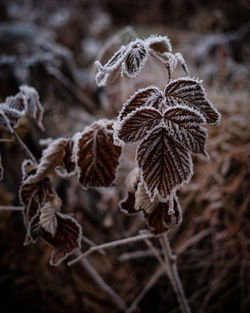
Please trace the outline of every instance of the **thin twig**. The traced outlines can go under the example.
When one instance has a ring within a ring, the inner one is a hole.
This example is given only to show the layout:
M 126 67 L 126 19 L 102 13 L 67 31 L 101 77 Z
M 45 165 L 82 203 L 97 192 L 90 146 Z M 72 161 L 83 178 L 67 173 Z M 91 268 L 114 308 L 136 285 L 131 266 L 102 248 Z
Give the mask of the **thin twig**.
M 80 263 L 87 271 L 95 281 L 99 287 L 103 290 L 110 296 L 114 303 L 118 305 L 121 310 L 126 311 L 127 307 L 126 303 L 120 297 L 102 278 L 99 274 L 93 267 L 85 257 L 84 259 L 80 260 Z
M 34 163 L 37 163 L 37 161 L 33 154 L 32 153 L 23 141 L 19 136 L 15 130 L 14 130 L 13 134 L 16 138 L 19 144 L 25 151 L 30 158 Z
M 0 211 L 22 211 L 25 209 L 21 206 L 0 206 Z
M 184 292 L 182 284 L 180 280 L 176 264 L 176 258 L 173 254 L 166 234 L 163 234 L 161 238 L 159 238 L 160 242 L 162 246 L 165 257 L 165 260 L 169 269 L 170 273 L 170 279 L 178 299 L 182 313 L 191 313 L 191 311 Z
M 0 138 L 0 143 L 10 143 L 15 142 L 11 139 L 3 138 Z
M 158 268 L 151 278 L 149 280 L 145 286 L 137 296 L 131 304 L 127 310 L 126 313 L 132 313 L 136 308 L 140 301 L 144 298 L 147 293 L 155 284 L 164 272 L 164 270 L 161 266 L 160 268 Z
M 90 247 L 96 246 L 96 243 L 87 237 L 83 235 L 82 236 L 82 241 L 89 245 L 90 246 L 92 246 Z M 101 253 L 103 255 L 107 254 L 106 253 L 106 251 L 102 249 L 98 252 Z
M 151 238 L 155 237 L 155 235 L 153 234 L 142 234 L 135 236 L 122 239 L 110 242 L 95 246 L 89 248 L 86 252 L 81 254 L 76 258 L 68 263 L 69 267 L 70 266 L 76 263 L 83 258 L 85 258 L 94 252 L 99 250 L 101 249 L 105 249 L 117 246 L 123 245 L 129 243 Z

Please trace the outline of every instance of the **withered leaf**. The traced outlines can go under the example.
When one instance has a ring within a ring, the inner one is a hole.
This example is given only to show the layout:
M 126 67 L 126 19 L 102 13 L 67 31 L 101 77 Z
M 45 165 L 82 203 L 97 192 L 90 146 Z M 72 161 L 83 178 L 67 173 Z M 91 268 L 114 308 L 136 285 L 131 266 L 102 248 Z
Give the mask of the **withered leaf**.
M 57 229 L 54 235 L 53 235 L 42 228 L 41 236 L 43 240 L 49 244 L 54 247 L 50 261 L 50 264 L 56 266 L 58 265 L 70 255 L 76 251 L 80 249 L 81 245 L 82 229 L 78 222 L 72 217 L 68 215 L 63 214 L 59 212 L 56 212 L 57 224 Z
M 174 214 L 170 215 L 168 214 L 169 206 L 169 202 L 158 202 L 158 203 L 153 210 L 149 213 L 144 212 L 144 216 L 148 224 L 152 231 L 158 234 L 165 232 L 178 226 L 182 221 L 182 213 L 180 205 L 177 197 L 175 196 L 173 200 L 174 208 L 173 206 Z
M 40 102 L 39 95 L 35 88 L 25 85 L 24 85 L 19 88 L 20 90 L 20 95 L 22 95 L 24 100 L 25 112 L 26 110 L 27 115 L 31 117 L 37 124 L 40 128 L 40 129 L 44 130 L 44 127 L 42 122 L 44 110 L 42 105 Z
M 43 152 L 41 159 L 36 170 L 36 173 L 28 177 L 25 182 L 30 184 L 31 183 L 37 183 L 51 173 L 56 167 L 65 165 L 64 164 L 65 148 L 67 144 L 67 139 L 61 138 L 58 139 L 53 141 L 49 144 L 49 145 Z
M 75 147 L 74 152 L 77 164 L 78 177 L 80 182 L 84 188 L 107 186 L 110 186 L 116 178 L 116 172 L 121 154 L 122 150 L 121 147 L 114 145 L 113 135 L 112 122 L 105 120 L 100 120 L 94 123 L 84 131 L 82 133 L 78 133 L 75 139 Z
M 128 192 L 126 196 L 123 200 L 120 201 L 119 206 L 121 210 L 121 211 L 128 215 L 138 214 L 138 210 L 135 209 L 135 193 L 133 192 Z
M 132 114 L 127 115 L 115 130 L 114 137 L 117 143 L 120 141 L 127 143 L 131 142 L 132 143 L 142 139 L 146 136 L 147 132 L 151 130 L 157 126 L 161 122 L 162 116 L 160 112 L 156 109 L 147 107 L 143 107 L 136 110 L 131 113 Z
M 148 47 L 140 40 L 136 40 L 136 41 L 130 44 L 129 52 L 128 52 L 122 65 L 122 74 L 132 78 L 139 74 L 146 62 L 148 57 Z
M 24 207 L 24 222 L 27 230 L 26 243 L 30 241 L 35 242 L 38 238 L 39 234 L 37 229 L 40 229 L 39 221 L 39 217 L 40 211 L 43 205 L 50 199 L 54 196 L 53 187 L 50 178 L 46 178 L 36 183 L 26 184 L 28 183 L 22 183 L 19 194 L 20 198 L 20 201 Z
M 166 86 L 165 90 L 166 102 L 169 106 L 181 105 L 185 105 L 193 108 L 199 111 L 205 118 L 207 124 L 212 124 L 214 125 L 218 123 L 220 119 L 220 115 L 217 110 L 213 105 L 207 98 L 205 91 L 200 81 L 190 78 L 181 78 L 172 81 Z
M 74 174 L 76 170 L 76 164 L 74 159 L 74 155 L 73 151 L 74 147 L 74 140 L 72 139 L 68 139 L 64 150 L 65 152 L 62 162 L 63 165 L 61 166 L 57 166 L 56 170 L 59 175 L 65 177 L 65 176 L 69 176 Z
M 138 90 L 126 103 L 124 103 L 123 107 L 118 117 L 119 121 L 123 120 L 126 116 L 138 108 L 146 106 L 150 106 L 158 109 L 161 105 L 164 97 L 162 92 L 156 87 L 152 86 L 146 87 L 148 88 Z
M 146 39 L 146 40 L 148 44 L 150 49 L 157 53 L 162 54 L 166 52 L 170 52 L 172 51 L 172 47 L 169 40 L 167 36 L 152 36 Z
M 21 112 L 15 109 L 11 108 L 10 108 L 5 104 L 0 104 L 0 126 L 2 127 L 11 133 L 13 133 L 13 126 L 14 128 L 18 126 L 18 123 L 20 119 L 23 115 L 23 112 Z
M 175 141 L 174 137 L 170 135 L 168 130 L 164 127 L 156 127 L 140 144 L 137 149 L 137 160 L 138 166 L 141 170 L 142 174 L 142 179 L 144 180 L 146 189 L 149 195 L 152 202 L 157 195 L 160 201 L 166 201 L 173 192 L 185 182 L 189 181 L 193 173 L 192 166 L 192 161 L 190 153 L 178 143 Z

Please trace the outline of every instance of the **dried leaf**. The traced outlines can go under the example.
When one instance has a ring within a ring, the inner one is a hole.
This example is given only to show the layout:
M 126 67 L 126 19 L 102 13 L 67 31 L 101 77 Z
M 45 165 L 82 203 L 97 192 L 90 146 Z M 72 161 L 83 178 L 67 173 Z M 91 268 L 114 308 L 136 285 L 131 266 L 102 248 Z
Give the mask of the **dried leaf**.
M 147 44 L 148 44 L 150 49 L 151 49 L 155 52 L 159 54 L 162 54 L 166 52 L 170 52 L 172 51 L 172 47 L 170 42 L 167 36 L 161 36 L 157 35 L 155 36 L 151 36 L 147 39 L 146 40 Z
M 112 184 L 116 177 L 116 171 L 119 164 L 119 160 L 121 155 L 122 149 L 114 144 L 113 135 L 112 122 L 105 120 L 100 120 L 94 123 L 84 131 L 82 133 L 78 133 L 75 138 L 75 143 L 74 154 L 77 161 L 77 168 L 79 180 L 84 188 L 107 186 Z
M 206 119 L 206 123 L 214 125 L 218 123 L 220 119 L 220 115 L 217 110 L 213 105 L 207 98 L 205 91 L 200 81 L 190 78 L 181 78 L 172 81 L 166 86 L 165 91 L 166 101 L 169 106 L 181 105 L 185 105 L 193 108 L 199 111 Z
M 189 71 L 186 63 L 181 53 L 176 53 L 175 56 L 178 61 L 181 65 L 186 74 L 189 76 Z
M 20 201 L 24 207 L 24 222 L 27 230 L 26 245 L 30 241 L 34 242 L 38 239 L 39 233 L 36 229 L 40 229 L 39 221 L 39 217 L 40 211 L 44 204 L 51 199 L 54 195 L 52 184 L 49 178 L 44 178 L 44 179 L 36 183 L 29 184 L 25 183 L 21 186 L 19 194 L 20 196 Z
M 25 182 L 30 184 L 31 183 L 36 183 L 43 179 L 53 171 L 56 167 L 65 165 L 64 164 L 65 148 L 67 144 L 67 139 L 62 138 L 58 138 L 60 139 L 55 140 L 49 144 L 49 145 L 43 152 L 42 157 L 40 161 L 35 174 L 31 175 L 27 178 Z
M 140 173 L 138 167 L 135 167 L 127 174 L 125 182 L 126 187 L 129 192 L 136 192 L 138 182 L 139 182 L 140 177 Z
M 137 164 L 141 171 L 143 180 L 144 180 L 146 189 L 152 202 L 157 194 L 159 200 L 166 201 L 172 193 L 184 183 L 189 181 L 193 173 L 192 166 L 192 161 L 190 153 L 184 148 L 176 142 L 174 138 L 165 127 L 157 127 L 141 142 L 137 149 Z
M 125 75 L 132 78 L 136 76 L 137 76 L 144 66 L 147 60 L 148 56 L 148 49 L 147 45 L 145 45 L 143 41 L 139 40 L 135 40 L 137 41 L 131 43 L 130 46 L 129 51 L 122 65 L 122 75 L 126 74 Z
M 144 216 L 147 221 L 148 224 L 152 231 L 158 234 L 165 232 L 178 226 L 182 221 L 182 213 L 180 205 L 177 197 L 175 196 L 173 200 L 174 200 L 173 205 L 173 214 L 169 215 L 168 210 L 169 212 L 169 201 L 167 202 L 158 202 L 158 203 L 154 209 L 149 213 L 144 213 Z
M 138 108 L 146 106 L 150 106 L 155 108 L 160 109 L 164 96 L 162 92 L 156 87 L 152 86 L 146 87 L 148 88 L 138 90 L 126 103 L 124 103 L 123 107 L 118 117 L 119 121 L 123 120 L 126 116 Z
M 10 108 L 5 104 L 0 104 L 0 126 L 2 127 L 11 133 L 13 133 L 13 126 L 14 128 L 18 126 L 18 123 L 20 119 L 23 115 L 23 112 L 20 112 L 15 109 Z
M 74 150 L 74 141 L 73 139 L 69 139 L 67 142 L 67 143 L 64 150 L 65 152 L 65 154 L 62 161 L 63 165 L 56 168 L 57 173 L 61 176 L 64 177 L 70 176 L 76 173 L 76 163 L 74 159 L 73 148 Z
M 8 107 L 16 110 L 22 112 L 20 111 L 25 111 L 25 102 L 24 95 L 23 95 L 19 93 L 18 94 L 14 96 L 10 96 L 5 99 L 5 103 Z
M 37 124 L 40 128 L 40 129 L 44 130 L 44 127 L 42 122 L 44 110 L 42 105 L 41 104 L 39 99 L 39 95 L 36 90 L 32 87 L 25 85 L 24 85 L 20 87 L 20 95 L 23 95 L 24 100 L 25 110 L 28 116 L 30 116 Z
M 119 206 L 121 211 L 126 214 L 129 215 L 137 214 L 138 212 L 139 211 L 135 209 L 135 193 L 133 192 L 128 192 L 126 196 L 123 200 L 120 201 Z
M 41 236 L 43 240 L 49 244 L 54 247 L 50 261 L 50 264 L 56 266 L 58 265 L 70 255 L 81 248 L 82 229 L 78 222 L 72 217 L 68 215 L 63 214 L 59 212 L 56 212 L 57 224 L 57 229 L 55 234 L 53 235 L 49 232 L 43 229 L 42 230 L 42 234 Z

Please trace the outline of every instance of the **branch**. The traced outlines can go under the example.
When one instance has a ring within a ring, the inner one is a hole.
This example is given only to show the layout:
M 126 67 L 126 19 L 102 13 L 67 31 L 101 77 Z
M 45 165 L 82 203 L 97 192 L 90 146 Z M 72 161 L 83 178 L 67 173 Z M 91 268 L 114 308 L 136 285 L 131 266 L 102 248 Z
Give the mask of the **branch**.
M 169 277 L 174 289 L 178 299 L 182 313 L 191 313 L 191 311 L 184 292 L 182 284 L 180 280 L 176 264 L 176 258 L 173 254 L 166 234 L 163 234 L 161 238 L 159 238 L 159 240 L 162 246 L 165 257 L 165 261 L 169 269 L 170 273 Z
M 125 238 L 123 239 L 110 242 L 95 246 L 89 248 L 86 252 L 81 254 L 76 258 L 68 263 L 69 267 L 70 266 L 76 263 L 83 258 L 85 258 L 94 252 L 99 250 L 101 249 L 105 249 L 117 246 L 124 245 L 128 243 L 139 241 L 155 237 L 155 235 L 153 234 L 142 234 L 132 237 Z
M 0 206 L 0 211 L 22 211 L 25 209 L 21 206 Z
M 13 134 L 16 138 L 19 144 L 24 150 L 32 161 L 35 163 L 37 163 L 37 161 L 33 154 L 32 153 L 23 141 L 19 136 L 15 130 L 14 130 Z

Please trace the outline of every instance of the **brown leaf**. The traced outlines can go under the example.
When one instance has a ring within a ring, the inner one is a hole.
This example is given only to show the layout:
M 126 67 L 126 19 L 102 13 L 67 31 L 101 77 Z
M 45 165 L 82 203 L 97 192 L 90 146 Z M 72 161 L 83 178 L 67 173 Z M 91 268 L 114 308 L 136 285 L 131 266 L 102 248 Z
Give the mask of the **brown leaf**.
M 138 166 L 141 170 L 146 189 L 152 201 L 153 201 L 156 195 L 162 201 L 166 201 L 172 193 L 184 183 L 189 181 L 192 175 L 192 160 L 189 152 L 175 141 L 174 137 L 170 135 L 168 130 L 164 127 L 157 127 L 141 142 L 137 149 L 137 160 Z
M 22 95 L 24 100 L 25 110 L 28 116 L 30 116 L 37 124 L 40 128 L 40 129 L 44 130 L 44 127 L 42 122 L 44 110 L 42 104 L 40 103 L 39 96 L 38 92 L 32 87 L 25 85 L 24 85 L 19 88 L 20 90 L 20 95 Z
M 130 44 L 129 51 L 123 63 L 122 75 L 123 73 L 127 76 L 132 78 L 139 74 L 146 62 L 148 57 L 148 50 L 147 45 L 146 45 L 140 40 L 136 40 L 136 41 Z
M 166 86 L 165 91 L 166 101 L 169 106 L 181 105 L 185 105 L 195 109 L 199 111 L 205 118 L 207 124 L 214 124 L 212 125 L 218 124 L 220 119 L 220 115 L 217 110 L 213 105 L 207 98 L 205 91 L 200 81 L 190 78 L 181 78 L 172 81 Z
M 156 109 L 160 108 L 161 105 L 163 101 L 163 94 L 157 87 L 151 86 L 144 89 L 139 90 L 124 104 L 122 109 L 118 117 L 119 121 L 123 120 L 126 116 L 138 108 L 146 106 L 150 106 L 156 108 Z
M 128 215 L 138 214 L 138 210 L 135 209 L 135 193 L 133 192 L 128 192 L 126 196 L 123 200 L 120 201 L 119 206 L 121 210 L 121 211 Z
M 43 229 L 41 236 L 45 242 L 49 243 L 50 245 L 54 247 L 50 261 L 50 264 L 56 266 L 58 265 L 70 255 L 76 251 L 80 249 L 81 245 L 82 229 L 78 222 L 72 217 L 68 215 L 63 214 L 59 212 L 56 212 L 57 224 L 57 229 L 54 235 L 47 231 Z
M 60 166 L 64 166 L 65 148 L 67 144 L 68 140 L 63 138 L 59 138 L 59 139 L 52 141 L 49 145 L 43 152 L 42 157 L 39 163 L 35 174 L 31 175 L 27 178 L 25 182 L 30 184 L 31 183 L 36 183 L 43 179 L 53 171 L 56 167 Z
M 20 201 L 24 207 L 24 222 L 27 230 L 26 245 L 30 240 L 34 242 L 38 239 L 39 233 L 36 229 L 40 229 L 39 221 L 39 217 L 40 211 L 42 207 L 49 199 L 53 198 L 54 194 L 53 187 L 50 178 L 44 178 L 44 179 L 36 183 L 27 184 L 27 183 L 22 184 L 21 188 L 19 193 Z
M 84 188 L 107 186 L 110 186 L 116 178 L 116 171 L 119 164 L 119 160 L 121 155 L 122 149 L 114 144 L 113 135 L 112 122 L 105 120 L 100 120 L 94 123 L 84 131 L 75 137 L 75 148 L 74 152 L 77 164 L 77 169 L 80 182 Z
M 172 50 L 172 48 L 169 40 L 167 36 L 152 36 L 147 39 L 146 39 L 148 43 L 150 49 L 157 53 L 162 54 L 166 52 L 171 52 Z
M 174 203 L 173 211 L 174 209 L 174 214 L 170 215 L 168 214 L 169 208 L 169 202 L 158 202 L 158 203 L 154 209 L 149 214 L 145 213 L 144 214 L 145 219 L 146 219 L 148 224 L 152 231 L 158 234 L 165 232 L 178 226 L 182 221 L 182 213 L 180 205 L 177 197 L 174 197 Z
M 146 107 L 144 108 L 140 108 L 134 111 L 130 114 L 126 116 L 116 129 L 114 135 L 115 140 L 117 143 L 122 142 L 128 143 L 132 143 L 142 139 L 147 135 L 147 132 L 151 130 L 157 126 L 161 121 L 162 117 L 161 113 L 157 110 L 153 108 Z
M 66 176 L 70 176 L 74 174 L 76 170 L 76 163 L 75 163 L 73 151 L 74 147 L 74 141 L 73 139 L 69 139 L 67 142 L 67 143 L 64 150 L 65 152 L 62 162 L 63 165 L 56 168 L 57 173 L 64 177 Z

